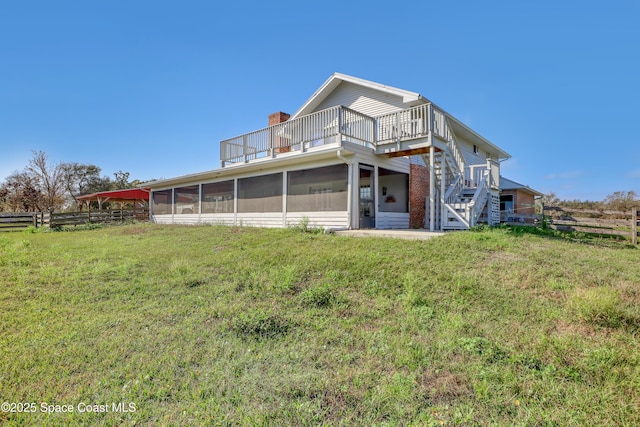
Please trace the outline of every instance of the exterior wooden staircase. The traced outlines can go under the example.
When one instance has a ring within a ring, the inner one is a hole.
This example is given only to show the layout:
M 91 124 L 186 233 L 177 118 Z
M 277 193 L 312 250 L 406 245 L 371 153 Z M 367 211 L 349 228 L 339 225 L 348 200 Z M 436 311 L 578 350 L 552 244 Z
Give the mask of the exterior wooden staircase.
M 434 152 L 433 162 L 430 153 L 421 155 L 428 169 L 433 168 L 435 173 L 435 195 L 432 199 L 436 210 L 436 221 L 435 228 L 445 230 L 463 230 L 473 228 L 481 219 L 484 213 L 487 217 L 486 219 L 490 224 L 499 222 L 499 186 L 498 181 L 499 171 L 497 162 L 489 159 L 485 165 L 467 165 L 458 144 L 451 126 L 447 125 L 445 129 L 446 148 Z M 494 214 L 495 202 L 497 197 L 497 207 Z

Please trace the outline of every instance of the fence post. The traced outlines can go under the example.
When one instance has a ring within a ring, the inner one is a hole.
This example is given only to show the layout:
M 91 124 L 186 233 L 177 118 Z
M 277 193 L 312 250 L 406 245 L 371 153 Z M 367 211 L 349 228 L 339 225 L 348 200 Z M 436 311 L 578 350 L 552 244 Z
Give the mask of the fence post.
M 637 209 L 633 207 L 632 212 L 632 225 L 631 223 L 632 244 L 636 245 L 637 243 Z

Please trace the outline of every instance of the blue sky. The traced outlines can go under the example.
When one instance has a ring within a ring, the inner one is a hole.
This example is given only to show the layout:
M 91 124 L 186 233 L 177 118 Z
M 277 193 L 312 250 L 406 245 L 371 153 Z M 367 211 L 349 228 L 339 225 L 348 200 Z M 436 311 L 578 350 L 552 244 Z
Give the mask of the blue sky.
M 132 179 L 166 178 L 219 168 L 219 141 L 266 126 L 268 114 L 277 111 L 294 112 L 335 71 L 421 93 L 512 155 L 503 165 L 503 175 L 546 193 L 554 192 L 563 199 L 600 200 L 614 191 L 640 191 L 640 140 L 636 126 L 640 125 L 640 1 L 435 1 L 357 2 L 328 0 L 323 2 L 205 1 L 32 1 L 0 2 L 0 180 L 27 165 L 32 150 L 44 150 L 52 161 L 90 163 L 101 167 L 105 176 L 118 170 L 129 171 Z

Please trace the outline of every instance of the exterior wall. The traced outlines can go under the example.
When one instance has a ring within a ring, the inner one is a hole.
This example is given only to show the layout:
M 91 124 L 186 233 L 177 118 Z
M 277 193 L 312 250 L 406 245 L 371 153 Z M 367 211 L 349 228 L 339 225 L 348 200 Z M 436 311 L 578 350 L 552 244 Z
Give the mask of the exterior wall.
M 461 150 L 467 165 L 478 164 L 486 164 L 487 157 L 487 153 L 479 147 L 478 152 L 474 154 L 474 143 L 463 138 L 459 137 L 456 140 L 460 149 Z
M 535 214 L 535 208 L 534 203 L 535 205 L 534 195 L 532 194 L 517 190 L 516 193 L 514 205 L 517 213 L 526 214 Z
M 267 213 L 238 213 L 236 216 L 236 225 L 252 226 L 259 227 L 276 228 L 283 227 L 283 213 L 276 213 L 271 212 Z
M 348 211 L 328 211 L 326 212 L 290 212 L 286 214 L 285 222 L 286 226 L 295 226 L 301 223 L 304 219 L 308 219 L 310 227 L 323 227 L 336 229 L 349 228 L 348 219 Z
M 341 82 L 325 100 L 314 110 L 318 111 L 339 105 L 342 105 L 355 110 L 372 117 L 387 114 L 407 108 L 400 96 L 391 95 L 369 88 L 365 88 L 349 82 Z
M 535 199 L 533 194 L 523 191 L 515 189 L 510 190 L 502 190 L 501 193 L 502 196 L 509 195 L 513 195 L 514 211 L 515 214 L 535 214 Z
M 309 227 L 314 227 L 342 229 L 349 228 L 347 211 L 338 211 L 330 212 L 300 212 L 281 214 L 283 213 L 250 213 L 228 214 L 205 214 L 201 215 L 195 214 L 177 215 L 152 215 L 152 222 L 160 224 L 169 224 L 192 225 L 205 224 L 224 225 L 247 226 L 274 228 L 278 228 L 290 226 L 295 226 L 301 223 L 303 219 L 308 220 Z
M 410 225 L 409 213 L 383 212 L 379 212 L 378 216 L 376 219 L 376 229 L 408 229 Z
M 410 166 L 409 189 L 409 226 L 412 228 L 424 228 L 426 225 L 426 202 L 429 191 L 429 175 L 427 167 L 423 164 L 419 163 L 412 163 Z

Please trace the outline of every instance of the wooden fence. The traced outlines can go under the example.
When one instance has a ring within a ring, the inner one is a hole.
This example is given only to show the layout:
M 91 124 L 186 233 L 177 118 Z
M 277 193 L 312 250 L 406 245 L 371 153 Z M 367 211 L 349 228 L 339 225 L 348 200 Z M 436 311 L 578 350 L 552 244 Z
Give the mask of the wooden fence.
M 41 212 L 19 213 L 0 213 L 0 231 L 4 231 L 24 229 L 30 226 L 38 228 L 43 227 L 57 228 L 58 227 L 72 225 L 80 225 L 92 223 L 107 223 L 129 221 L 133 220 L 144 221 L 149 221 L 149 208 L 131 208 L 129 209 L 114 209 L 99 211 L 55 212 L 50 214 Z
M 7 231 L 26 228 L 30 226 L 38 227 L 40 217 L 42 213 L 34 212 L 8 213 L 4 212 L 0 212 L 0 231 Z
M 575 209 L 558 206 L 552 207 L 544 206 L 545 218 L 549 221 L 549 225 L 553 228 L 562 231 L 576 231 L 598 236 L 624 239 L 629 238 L 633 244 L 638 244 L 638 220 L 640 216 L 640 212 L 637 208 L 629 212 L 622 212 L 618 211 Z

